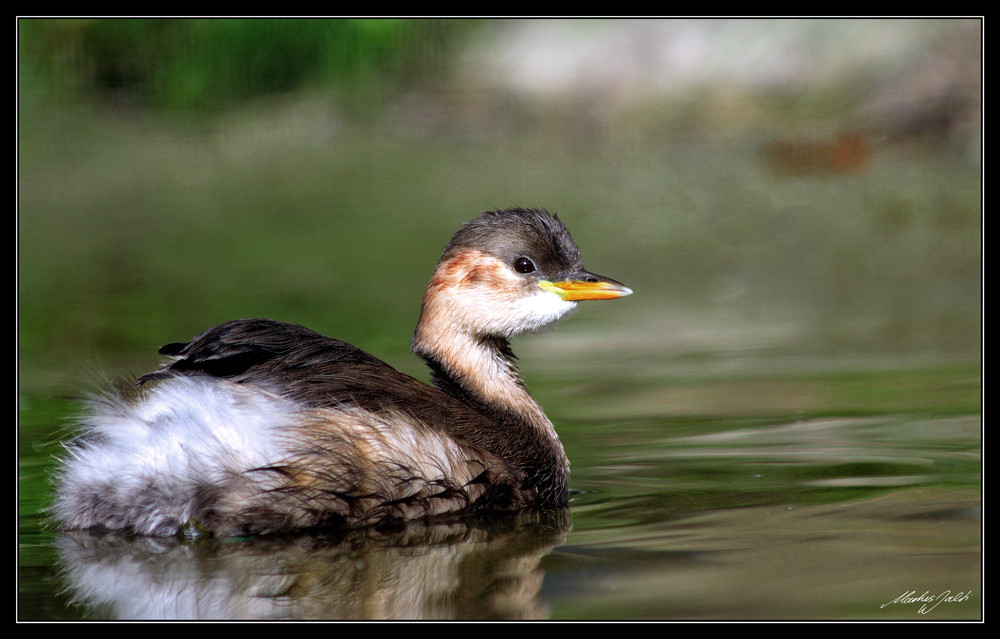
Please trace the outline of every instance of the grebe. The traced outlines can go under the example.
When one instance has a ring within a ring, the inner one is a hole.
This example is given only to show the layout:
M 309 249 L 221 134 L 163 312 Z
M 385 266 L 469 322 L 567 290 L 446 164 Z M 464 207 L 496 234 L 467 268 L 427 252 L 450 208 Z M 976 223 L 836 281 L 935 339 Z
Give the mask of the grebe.
M 261 319 L 235 320 L 207 330 L 188 343 L 167 344 L 158 351 L 173 360 L 129 385 L 92 400 L 80 435 L 69 443 L 59 471 L 53 512 L 61 530 L 95 528 L 145 535 L 260 535 L 330 527 L 347 529 L 444 514 L 565 506 L 568 500 L 568 460 L 551 422 L 528 392 L 515 365 L 508 338 L 561 319 L 581 300 L 610 299 L 632 294 L 623 284 L 585 271 L 575 242 L 559 218 L 542 210 L 511 209 L 484 213 L 459 229 L 440 258 L 424 297 L 411 349 L 430 365 L 434 386 L 415 380 L 350 344 L 293 324 Z

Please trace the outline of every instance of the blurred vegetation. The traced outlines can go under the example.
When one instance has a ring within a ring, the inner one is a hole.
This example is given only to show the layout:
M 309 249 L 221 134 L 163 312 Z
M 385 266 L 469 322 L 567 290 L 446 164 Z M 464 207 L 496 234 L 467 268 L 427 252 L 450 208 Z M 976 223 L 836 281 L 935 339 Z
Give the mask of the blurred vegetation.
M 381 82 L 396 86 L 430 74 L 445 57 L 446 49 L 471 22 L 399 19 L 245 19 L 24 19 L 19 22 L 20 72 L 44 86 L 51 95 L 71 99 L 83 96 L 169 111 L 200 111 L 218 109 L 246 99 L 317 86 L 341 90 L 345 94 L 360 87 L 375 91 Z
M 657 22 L 292 19 L 23 19 L 19 23 L 19 345 L 23 372 L 98 352 L 151 353 L 163 338 L 178 339 L 206 324 L 252 313 L 291 319 L 340 335 L 376 352 L 405 351 L 429 268 L 455 225 L 486 208 L 544 206 L 565 215 L 592 268 L 627 282 L 637 291 L 629 307 L 648 309 L 643 323 L 630 319 L 647 340 L 673 346 L 677 335 L 700 335 L 664 309 L 709 307 L 774 326 L 773 318 L 807 317 L 821 334 L 791 338 L 791 348 L 829 351 L 922 348 L 976 354 L 981 337 L 980 176 L 975 130 L 941 123 L 974 123 L 975 90 L 956 105 L 954 86 L 978 88 L 978 30 L 965 27 L 929 54 L 908 57 L 879 83 L 801 81 L 783 89 L 736 86 L 729 78 L 708 76 L 696 91 L 622 96 L 621 73 L 586 75 L 563 94 L 519 92 L 496 70 L 537 43 L 572 53 L 576 36 L 596 40 L 600 26 L 641 31 Z M 733 48 L 742 32 L 769 43 L 795 23 L 735 22 L 720 44 Z M 848 106 L 868 85 L 894 99 L 864 120 Z M 716 28 L 720 23 L 665 22 L 646 44 L 660 45 L 686 28 Z M 607 324 L 619 311 L 595 308 L 573 321 Z M 704 348 L 715 348 L 738 333 L 728 326 Z M 810 33 L 851 24 L 835 21 L 805 25 Z M 904 121 L 927 123 L 917 136 L 895 126 Z M 838 105 L 824 122 L 816 113 L 816 102 Z M 539 55 L 532 64 L 552 74 L 552 56 Z M 834 52 L 858 47 L 828 35 Z M 562 40 L 544 28 L 578 28 Z M 681 350 L 703 348 L 688 337 Z M 839 59 L 823 50 L 816 63 Z M 650 74 L 667 83 L 670 69 Z
M 484 209 L 518 205 L 546 207 L 566 217 L 592 268 L 625 281 L 636 290 L 625 323 L 651 343 L 675 352 L 741 352 L 767 344 L 728 325 L 709 333 L 699 308 L 773 328 L 801 320 L 810 326 L 781 332 L 778 341 L 796 352 L 930 351 L 976 357 L 981 339 L 981 169 L 978 151 L 979 24 L 816 21 L 798 27 L 828 44 L 805 57 L 824 70 L 892 27 L 910 33 L 934 32 L 922 52 L 849 73 L 805 74 L 796 82 L 741 85 L 712 68 L 730 69 L 744 43 L 778 44 L 796 21 L 539 21 L 292 19 L 24 19 L 19 21 L 19 131 L 18 302 L 20 371 L 59 370 L 95 353 L 139 354 L 145 367 L 162 339 L 179 339 L 209 323 L 254 314 L 299 321 L 377 352 L 404 356 L 428 271 L 455 225 Z M 625 30 L 647 77 L 626 73 L 618 56 L 592 54 L 568 88 L 518 89 L 511 59 L 555 78 L 573 74 L 553 53 L 628 51 L 617 38 L 601 50 L 601 30 Z M 685 91 L 666 62 L 648 54 L 692 34 L 710 38 L 696 88 Z M 571 326 L 615 321 L 617 308 L 592 308 Z M 767 54 L 778 61 L 801 53 L 794 47 Z

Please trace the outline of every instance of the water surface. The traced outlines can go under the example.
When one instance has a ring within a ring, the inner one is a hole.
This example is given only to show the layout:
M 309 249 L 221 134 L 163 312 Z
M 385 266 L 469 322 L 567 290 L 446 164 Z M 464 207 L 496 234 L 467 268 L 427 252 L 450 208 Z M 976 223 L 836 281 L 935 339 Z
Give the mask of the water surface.
M 487 619 L 976 619 L 981 611 L 980 417 L 975 414 L 891 414 L 809 417 L 649 415 L 642 402 L 593 396 L 602 383 L 596 378 L 587 385 L 554 381 L 541 385 L 572 461 L 574 498 L 569 511 L 453 521 L 345 536 L 191 541 L 134 539 L 112 535 L 56 534 L 44 526 L 37 511 L 46 501 L 44 486 L 53 447 L 21 451 L 20 612 L 23 618 Z M 587 405 L 613 402 L 618 418 L 558 418 L 559 413 L 587 413 Z M 924 603 L 891 603 L 908 592 L 958 598 L 923 611 Z M 952 371 L 916 377 L 914 393 L 955 378 Z M 717 383 L 704 382 L 687 392 L 715 396 Z M 883 377 L 884 386 L 898 385 L 900 372 Z

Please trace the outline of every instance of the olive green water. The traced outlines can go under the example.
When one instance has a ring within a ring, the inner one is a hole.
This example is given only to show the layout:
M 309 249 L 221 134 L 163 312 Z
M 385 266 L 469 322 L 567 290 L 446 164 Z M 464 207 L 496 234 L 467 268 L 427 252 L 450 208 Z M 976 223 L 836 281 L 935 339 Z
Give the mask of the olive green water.
M 768 172 L 753 136 L 591 144 L 535 136 L 432 138 L 338 127 L 321 103 L 305 102 L 244 111 L 202 124 L 100 119 L 64 111 L 22 131 L 18 228 L 19 618 L 24 619 L 133 618 L 838 619 L 978 619 L 982 612 L 981 463 L 981 236 L 979 163 L 965 152 L 891 148 L 877 151 L 865 169 L 856 173 L 789 176 Z M 50 472 L 78 396 L 110 377 L 150 369 L 157 347 L 229 318 L 261 316 L 297 322 L 356 343 L 409 373 L 423 377 L 422 365 L 406 353 L 423 288 L 449 233 L 480 211 L 509 206 L 541 206 L 559 213 L 575 235 L 589 269 L 625 282 L 636 291 L 629 299 L 587 304 L 553 331 L 514 342 L 526 379 L 559 431 L 571 460 L 574 497 L 569 513 L 445 525 L 351 538 L 177 542 L 57 535 L 43 523 Z

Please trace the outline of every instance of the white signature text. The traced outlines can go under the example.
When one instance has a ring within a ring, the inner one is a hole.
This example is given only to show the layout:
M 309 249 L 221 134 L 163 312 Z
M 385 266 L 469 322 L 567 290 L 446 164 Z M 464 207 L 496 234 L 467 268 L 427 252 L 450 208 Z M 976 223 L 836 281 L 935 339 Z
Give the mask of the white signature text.
M 922 594 L 917 594 L 917 591 L 907 591 L 897 597 L 891 601 L 881 604 L 882 609 L 894 604 L 920 604 L 917 614 L 927 614 L 942 603 L 956 603 L 963 602 L 969 599 L 971 591 L 957 592 L 953 594 L 949 589 L 940 593 L 933 595 L 927 590 Z

